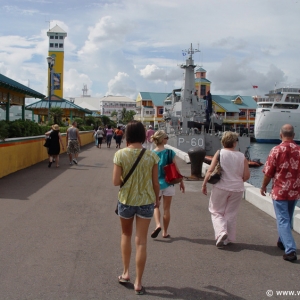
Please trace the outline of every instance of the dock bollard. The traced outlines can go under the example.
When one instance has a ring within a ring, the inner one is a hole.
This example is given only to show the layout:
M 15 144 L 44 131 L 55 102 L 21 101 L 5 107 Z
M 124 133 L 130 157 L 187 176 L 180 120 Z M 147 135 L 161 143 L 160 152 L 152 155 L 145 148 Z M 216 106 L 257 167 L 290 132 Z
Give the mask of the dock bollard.
M 203 179 L 202 174 L 202 167 L 205 157 L 206 153 L 205 149 L 204 149 L 200 147 L 194 147 L 188 150 L 188 154 L 190 159 L 191 165 L 191 179 Z

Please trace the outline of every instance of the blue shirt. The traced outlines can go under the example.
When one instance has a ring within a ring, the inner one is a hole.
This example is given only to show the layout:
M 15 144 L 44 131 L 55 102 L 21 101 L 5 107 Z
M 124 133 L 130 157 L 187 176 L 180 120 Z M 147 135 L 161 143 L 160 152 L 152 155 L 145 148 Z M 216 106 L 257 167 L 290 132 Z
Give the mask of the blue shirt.
M 157 154 L 160 159 L 158 163 L 159 178 L 160 190 L 164 189 L 170 186 L 165 180 L 165 176 L 164 167 L 165 166 L 171 163 L 176 155 L 176 154 L 173 150 L 167 149 L 165 149 L 161 151 L 157 151 L 153 150 L 153 152 Z

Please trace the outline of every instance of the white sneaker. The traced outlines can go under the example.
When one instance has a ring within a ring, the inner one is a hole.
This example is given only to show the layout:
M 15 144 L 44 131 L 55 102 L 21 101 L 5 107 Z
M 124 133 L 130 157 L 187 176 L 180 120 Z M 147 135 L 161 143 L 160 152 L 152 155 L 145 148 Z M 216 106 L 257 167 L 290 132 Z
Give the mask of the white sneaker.
M 75 164 L 79 164 L 78 163 L 76 159 L 73 159 L 73 161 Z
M 227 238 L 228 237 L 227 233 L 223 233 L 225 234 L 220 235 L 218 238 L 216 242 L 216 246 L 219 248 L 223 247 L 224 246 L 224 242 Z
M 226 246 L 232 243 L 233 242 L 231 242 L 226 239 L 225 241 L 224 239 L 223 245 Z

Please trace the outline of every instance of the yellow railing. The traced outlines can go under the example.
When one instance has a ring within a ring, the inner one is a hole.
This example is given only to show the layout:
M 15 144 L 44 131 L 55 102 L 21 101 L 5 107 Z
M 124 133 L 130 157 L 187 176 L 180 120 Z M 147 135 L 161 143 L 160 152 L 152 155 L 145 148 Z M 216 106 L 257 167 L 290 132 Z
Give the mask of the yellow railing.
M 32 165 L 36 164 L 48 158 L 47 149 L 43 146 L 45 141 L 45 136 L 35 136 L 37 137 L 15 138 L 9 139 L 0 142 L 0 178 L 12 173 L 28 167 Z M 93 131 L 89 131 L 87 132 L 80 132 L 81 142 L 82 146 L 90 143 L 94 142 Z M 60 149 L 63 154 L 66 150 L 66 141 L 65 134 L 62 134 L 62 137 L 65 150 Z

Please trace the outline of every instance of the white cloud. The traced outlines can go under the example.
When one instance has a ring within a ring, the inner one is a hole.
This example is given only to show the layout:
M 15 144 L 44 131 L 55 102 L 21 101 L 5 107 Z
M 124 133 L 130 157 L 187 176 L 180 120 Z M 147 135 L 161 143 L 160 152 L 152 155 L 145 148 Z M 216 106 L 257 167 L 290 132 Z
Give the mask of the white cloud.
M 129 75 L 125 73 L 119 72 L 118 73 L 113 79 L 111 79 L 108 83 L 108 92 L 105 94 L 108 95 L 123 96 L 125 95 L 133 99 L 135 98 L 136 94 L 136 89 L 134 81 L 130 79 Z
M 231 0 L 223 1 L 211 0 L 209 6 L 205 0 L 163 0 L 144 1 L 128 0 L 95 2 L 91 0 L 81 1 L 73 0 L 71 7 L 68 1 L 55 2 L 55 6 L 47 0 L 37 0 L 19 1 L 18 6 L 12 5 L 10 0 L 2 0 L 0 14 L 2 24 L 10 24 L 1 28 L 0 43 L 0 72 L 22 83 L 30 82 L 31 88 L 47 95 L 47 69 L 46 58 L 48 54 L 48 23 L 52 15 L 57 16 L 50 22 L 51 28 L 57 24 L 69 34 L 65 40 L 65 72 L 64 97 L 81 95 L 83 84 L 87 84 L 91 95 L 118 94 L 135 98 L 138 91 L 168 92 L 181 86 L 183 70 L 177 66 L 185 61 L 180 51 L 189 47 L 191 43 L 202 51 L 194 56 L 196 64 L 201 64 L 207 71 L 207 79 L 212 81 L 212 93 L 253 95 L 252 84 L 258 85 L 262 94 L 273 88 L 275 80 L 284 85 L 292 84 L 300 86 L 297 61 L 299 56 L 300 40 L 297 28 L 299 4 L 291 1 L 274 0 L 270 1 L 248 0 L 241 1 Z

